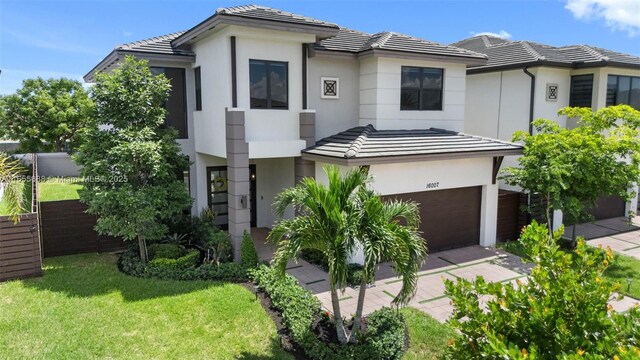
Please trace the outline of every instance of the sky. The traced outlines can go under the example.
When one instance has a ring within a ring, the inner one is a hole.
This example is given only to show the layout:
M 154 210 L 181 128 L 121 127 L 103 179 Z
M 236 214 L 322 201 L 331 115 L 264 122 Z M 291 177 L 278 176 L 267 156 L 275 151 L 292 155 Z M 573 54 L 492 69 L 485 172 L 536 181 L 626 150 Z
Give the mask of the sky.
M 44 0 L 0 0 L 0 94 L 12 93 L 21 86 L 22 80 L 35 77 L 66 77 L 80 80 L 117 45 L 151 37 L 188 29 L 213 14 L 217 8 L 254 3 L 324 20 L 349 28 L 366 32 L 394 31 L 442 43 L 451 43 L 481 33 L 492 33 L 514 40 L 527 40 L 556 46 L 578 44 L 587 44 L 640 56 L 640 0 L 509 0 L 493 1 L 477 0 L 437 1 L 433 0 L 411 1 L 357 1 L 353 0 L 331 1 L 234 1 L 102 0 L 66 1 Z

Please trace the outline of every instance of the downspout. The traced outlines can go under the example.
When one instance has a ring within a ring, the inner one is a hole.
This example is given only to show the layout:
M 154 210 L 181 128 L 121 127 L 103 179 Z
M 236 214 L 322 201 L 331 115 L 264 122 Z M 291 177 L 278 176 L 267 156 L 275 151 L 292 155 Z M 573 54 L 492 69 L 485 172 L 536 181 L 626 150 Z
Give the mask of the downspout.
M 530 92 L 529 117 L 529 128 L 528 130 L 530 135 L 533 135 L 534 108 L 535 92 L 535 79 L 536 79 L 535 75 L 528 71 L 528 67 L 524 67 L 523 72 L 528 75 L 531 79 Z

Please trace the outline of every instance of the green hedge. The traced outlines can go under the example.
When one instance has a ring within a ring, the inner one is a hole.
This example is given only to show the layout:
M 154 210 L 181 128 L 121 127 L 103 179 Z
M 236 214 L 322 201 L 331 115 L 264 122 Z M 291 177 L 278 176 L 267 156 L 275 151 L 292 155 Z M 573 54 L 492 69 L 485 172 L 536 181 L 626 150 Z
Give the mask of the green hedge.
M 197 266 L 200 254 L 197 250 L 188 250 L 185 255 L 177 259 L 155 258 L 145 265 L 141 261 L 136 248 L 130 248 L 121 255 L 118 264 L 120 271 L 131 276 L 172 280 L 209 280 L 232 281 L 238 282 L 247 280 L 247 270 L 242 265 L 233 262 L 216 264 L 204 264 Z
M 321 309 L 321 303 L 312 293 L 298 285 L 297 280 L 289 275 L 279 276 L 274 269 L 266 266 L 262 266 L 250 272 L 250 276 L 257 286 L 269 295 L 274 307 L 281 312 L 284 325 L 288 328 L 294 341 L 302 347 L 309 358 L 314 359 L 360 359 L 364 360 L 387 359 L 400 359 L 404 353 L 404 348 L 406 332 L 406 325 L 402 314 L 389 308 L 384 308 L 369 315 L 366 320 L 368 325 L 366 331 L 362 333 L 357 344 L 350 344 L 342 345 L 325 343 L 316 337 L 313 331 L 313 324 Z

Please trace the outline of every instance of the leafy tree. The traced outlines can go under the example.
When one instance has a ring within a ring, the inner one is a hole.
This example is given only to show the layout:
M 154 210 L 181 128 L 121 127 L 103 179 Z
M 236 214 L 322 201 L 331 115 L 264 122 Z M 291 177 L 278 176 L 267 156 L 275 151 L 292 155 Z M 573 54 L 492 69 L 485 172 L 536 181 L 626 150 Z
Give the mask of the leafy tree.
M 24 80 L 22 88 L 17 90 L 15 94 L 4 96 L 0 101 L 0 137 L 20 141 L 20 151 L 27 152 L 43 152 L 64 151 L 67 146 L 73 149 L 78 145 L 78 135 L 81 129 L 88 125 L 93 107 L 93 103 L 79 81 L 64 78 L 56 79 L 46 79 L 38 78 Z
M 311 178 L 305 178 L 298 186 L 285 190 L 276 197 L 275 211 L 278 216 L 282 216 L 287 207 L 292 206 L 300 211 L 300 215 L 292 219 L 279 220 L 267 238 L 279 244 L 272 261 L 283 275 L 288 260 L 298 257 L 303 249 L 314 249 L 323 253 L 328 260 L 328 270 L 333 313 L 338 338 L 341 343 L 357 340 L 367 282 L 375 277 L 375 265 L 383 259 L 392 261 L 398 266 L 396 270 L 403 278 L 403 287 L 394 301 L 398 303 L 407 303 L 415 292 L 417 272 L 424 260 L 426 252 L 424 241 L 417 233 L 418 215 L 416 204 L 406 204 L 401 202 L 383 203 L 377 195 L 367 188 L 370 179 L 367 172 L 359 169 L 350 171 L 343 177 L 336 166 L 329 166 L 324 168 L 329 180 L 328 187 Z M 353 331 L 348 333 L 341 312 L 337 291 L 346 289 L 350 256 L 358 248 L 364 249 L 365 263 Z M 400 225 L 400 218 L 406 219 L 407 225 Z
M 7 215 L 9 215 L 15 223 L 19 222 L 19 215 L 25 212 L 25 198 L 23 190 L 23 182 L 18 179 L 24 173 L 24 169 L 18 160 L 15 160 L 6 154 L 0 153 L 0 189 L 0 200 L 3 200 L 7 209 Z
M 98 216 L 96 227 L 99 233 L 122 237 L 126 240 L 138 240 L 141 260 L 147 261 L 146 240 L 158 240 L 167 233 L 167 227 L 163 221 L 179 214 L 191 205 L 191 200 L 184 184 L 178 177 L 189 165 L 188 159 L 180 153 L 179 145 L 175 141 L 178 132 L 164 126 L 165 112 L 164 105 L 170 90 L 170 83 L 163 75 L 152 76 L 146 61 L 137 61 L 132 57 L 127 57 L 120 66 L 109 73 L 101 73 L 96 76 L 96 83 L 92 90 L 92 97 L 96 104 L 96 114 L 94 120 L 83 135 L 83 140 L 75 160 L 82 165 L 82 174 L 85 178 L 84 189 L 81 193 L 81 200 L 88 205 L 88 212 Z
M 621 284 L 611 284 L 603 280 L 603 273 L 614 258 L 610 249 L 602 250 L 588 247 L 581 237 L 574 252 L 564 252 L 556 243 L 564 229 L 557 230 L 550 239 L 546 225 L 538 225 L 535 221 L 524 230 L 520 239 L 529 260 L 534 262 L 535 266 L 527 280 L 510 283 L 488 283 L 479 275 L 473 283 L 465 279 L 445 280 L 446 294 L 451 297 L 455 309 L 450 322 L 460 333 L 447 349 L 447 359 L 462 359 L 636 359 L 640 356 L 640 312 L 634 307 L 627 313 L 616 313 L 608 302 Z
M 537 132 L 534 136 L 524 132 L 515 132 L 513 140 L 523 142 L 525 147 L 523 156 L 518 159 L 520 167 L 505 168 L 503 179 L 509 184 L 519 186 L 531 193 L 539 193 L 546 204 L 545 212 L 548 224 L 550 224 L 552 210 L 561 210 L 574 222 L 585 218 L 587 209 L 595 206 L 597 199 L 603 195 L 619 195 L 627 200 L 635 195 L 629 190 L 640 177 L 640 144 L 638 129 L 640 122 L 640 112 L 626 105 L 620 105 L 603 108 L 593 113 L 589 108 L 565 108 L 560 110 L 558 114 L 579 118 L 578 127 L 570 130 L 562 128 L 555 122 L 539 118 L 534 123 Z

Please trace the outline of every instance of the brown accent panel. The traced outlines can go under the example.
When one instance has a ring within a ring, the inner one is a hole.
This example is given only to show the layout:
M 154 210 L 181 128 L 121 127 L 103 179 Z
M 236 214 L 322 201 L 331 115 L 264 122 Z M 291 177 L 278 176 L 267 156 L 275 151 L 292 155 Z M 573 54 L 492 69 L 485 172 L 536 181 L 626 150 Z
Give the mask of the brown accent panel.
M 625 211 L 626 203 L 620 196 L 614 195 L 609 196 L 601 196 L 598 200 L 595 208 L 589 209 L 587 212 L 593 216 L 597 220 L 626 216 Z
M 96 222 L 96 216 L 85 213 L 87 206 L 76 200 L 66 200 L 64 201 L 44 202 L 40 203 L 41 214 L 43 253 L 44 257 L 68 255 L 91 252 L 106 252 L 124 250 L 127 246 L 123 239 L 109 236 L 99 235 L 94 229 Z
M 521 216 L 522 211 L 520 209 L 521 198 L 522 194 L 518 192 L 503 190 L 499 190 L 498 201 L 497 228 L 497 242 L 503 242 L 517 240 L 520 234 Z
M 38 222 L 38 213 L 32 213 L 20 216 L 20 222 L 14 224 L 13 220 L 6 216 L 0 217 L 0 281 L 42 275 L 41 262 L 40 242 Z
M 420 228 L 426 241 L 429 252 L 433 252 L 479 244 L 480 230 L 481 199 L 482 195 L 481 187 L 460 188 L 383 196 L 384 199 L 398 199 L 406 201 L 414 201 L 420 204 L 421 224 Z
M 171 81 L 171 91 L 166 106 L 168 112 L 166 121 L 167 125 L 174 127 L 179 133 L 178 137 L 182 139 L 188 138 L 187 114 L 186 105 L 186 89 L 185 69 L 181 68 L 164 68 L 165 76 Z

